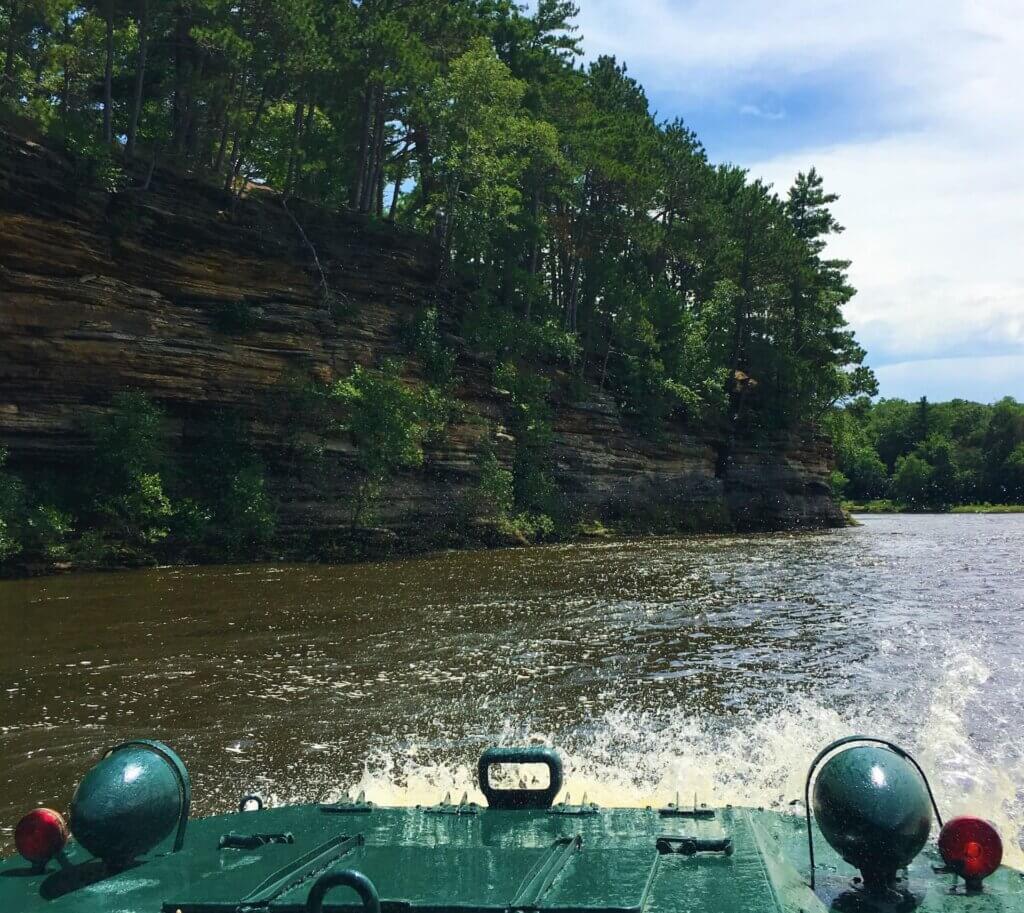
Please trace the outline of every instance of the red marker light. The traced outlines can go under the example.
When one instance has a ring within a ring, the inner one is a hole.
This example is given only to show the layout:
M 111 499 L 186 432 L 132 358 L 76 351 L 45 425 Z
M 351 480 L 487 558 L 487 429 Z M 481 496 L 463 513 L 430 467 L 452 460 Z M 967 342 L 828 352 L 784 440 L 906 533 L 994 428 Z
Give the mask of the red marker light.
M 947 867 L 965 879 L 969 887 L 978 888 L 982 880 L 997 870 L 1002 860 L 1003 850 L 1001 838 L 992 824 L 980 818 L 964 816 L 951 819 L 943 827 L 938 838 L 938 848 Z
M 17 825 L 14 836 L 17 850 L 25 859 L 37 867 L 42 867 L 59 853 L 64 847 L 68 839 L 68 827 L 63 817 L 58 812 L 45 808 L 38 808 L 25 815 Z

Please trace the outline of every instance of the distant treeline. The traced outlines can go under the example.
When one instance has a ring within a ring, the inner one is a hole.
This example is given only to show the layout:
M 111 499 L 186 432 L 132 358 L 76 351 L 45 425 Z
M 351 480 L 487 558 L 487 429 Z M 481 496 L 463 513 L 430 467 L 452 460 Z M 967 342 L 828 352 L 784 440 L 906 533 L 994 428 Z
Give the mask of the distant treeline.
M 831 415 L 829 422 L 836 445 L 838 467 L 833 479 L 835 489 L 846 498 L 860 502 L 886 498 L 911 509 L 944 509 L 969 503 L 1024 504 L 1024 405 L 1009 396 L 990 406 L 962 400 L 931 404 L 925 397 L 915 403 L 899 399 L 883 399 L 874 404 L 862 397 Z
M 542 0 L 532 7 L 502 0 L 4 0 L 0 4 L 0 100 L 79 156 L 85 178 L 111 193 L 144 191 L 145 185 L 127 188 L 125 158 L 177 169 L 218 184 L 227 198 L 259 183 L 320 204 L 395 222 L 437 238 L 448 278 L 470 293 L 464 335 L 505 361 L 561 364 L 613 393 L 638 425 L 657 435 L 669 415 L 770 431 L 821 417 L 834 402 L 873 390 L 873 379 L 840 311 L 852 294 L 844 263 L 823 257 L 826 239 L 841 229 L 828 210 L 833 200 L 812 168 L 781 197 L 737 167 L 711 165 L 698 139 L 680 120 L 658 121 L 642 88 L 612 56 L 581 65 L 574 3 Z

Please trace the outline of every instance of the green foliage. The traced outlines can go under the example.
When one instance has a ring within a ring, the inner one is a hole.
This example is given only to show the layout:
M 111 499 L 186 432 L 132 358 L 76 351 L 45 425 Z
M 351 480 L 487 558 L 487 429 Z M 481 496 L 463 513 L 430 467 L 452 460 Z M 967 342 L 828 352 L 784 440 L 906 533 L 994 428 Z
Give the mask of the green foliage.
M 23 545 L 19 534 L 24 508 L 24 488 L 19 479 L 4 471 L 7 458 L 7 451 L 0 447 L 0 562 L 9 559 L 22 551 Z
M 191 426 L 182 453 L 169 452 L 162 413 L 144 394 L 124 391 L 113 398 L 110 409 L 84 423 L 90 446 L 78 472 L 66 474 L 60 487 L 47 484 L 44 475 L 27 482 L 5 470 L 6 453 L 0 448 L 0 561 L 69 560 L 81 565 L 94 565 L 127 558 L 149 561 L 159 556 L 252 557 L 260 554 L 275 534 L 276 508 L 266 482 L 265 472 L 256 454 L 247 422 L 237 413 L 219 413 Z
M 890 499 L 876 499 L 865 502 L 861 501 L 850 501 L 844 502 L 844 507 L 851 512 L 858 513 L 874 513 L 878 514 L 895 513 L 901 512 L 901 507 L 895 502 Z
M 165 470 L 167 457 L 163 431 L 163 414 L 144 394 L 129 391 L 115 394 L 111 411 L 93 418 L 85 424 L 91 447 L 85 474 L 91 499 L 86 505 L 98 525 L 108 529 L 122 541 L 138 547 L 152 546 L 167 536 L 173 509 L 165 492 L 162 474 Z
M 898 457 L 892 481 L 891 490 L 894 497 L 897 501 L 912 508 L 923 509 L 933 505 L 932 499 L 934 470 L 927 461 L 915 453 Z
M 844 473 L 838 470 L 833 470 L 830 474 L 829 482 L 833 495 L 837 498 L 841 499 L 846 496 L 849 485 L 849 479 Z
M 857 502 L 880 498 L 884 493 L 910 509 L 942 509 L 979 502 L 1013 503 L 1024 498 L 1024 406 L 1009 397 L 991 406 L 959 400 L 934 404 L 923 398 L 914 404 L 901 400 L 882 400 L 873 404 L 866 399 L 857 400 L 827 416 L 825 424 L 835 444 L 838 468 L 848 479 L 843 495 Z
M 1003 463 L 1003 473 L 1005 477 L 1005 489 L 1008 497 L 1024 503 L 1024 442 L 1017 444 Z
M 516 355 L 529 362 L 571 366 L 577 364 L 582 354 L 581 342 L 576 334 L 568 332 L 554 320 L 528 321 L 503 309 L 493 307 L 486 302 L 477 301 L 465 314 L 464 331 L 471 345 L 502 361 Z
M 511 407 L 511 428 L 516 440 L 513 474 L 514 501 L 517 506 L 530 515 L 553 517 L 562 512 L 562 501 L 560 492 L 555 482 L 553 470 L 551 412 L 549 398 L 551 382 L 539 374 L 518 367 L 511 362 L 504 362 L 495 369 L 494 381 L 496 386 L 508 394 Z
M 220 499 L 214 517 L 220 521 L 223 539 L 230 554 L 252 555 L 271 540 L 276 528 L 276 514 L 267 488 L 265 476 L 260 466 L 252 464 L 244 467 L 230 477 L 226 490 Z
M 550 124 L 532 118 L 524 106 L 526 83 L 515 78 L 506 64 L 499 59 L 491 42 L 482 36 L 472 40 L 464 53 L 453 60 L 447 72 L 435 79 L 424 100 L 424 111 L 438 152 L 431 164 L 437 189 L 428 199 L 424 214 L 431 225 L 438 225 L 445 250 L 456 248 L 464 260 L 481 249 L 502 229 L 510 229 L 522 203 L 521 183 L 529 168 L 551 168 L 558 162 L 557 133 Z
M 658 122 L 643 88 L 614 57 L 603 56 L 580 67 L 575 4 L 556 0 L 536 4 L 417 1 L 390 3 L 269 0 L 260 6 L 209 0 L 110 5 L 17 1 L 4 23 L 11 50 L 0 87 L 0 97 L 71 150 L 77 186 L 114 190 L 154 159 L 238 193 L 258 184 L 334 208 L 347 206 L 370 220 L 392 220 L 439 242 L 444 276 L 473 297 L 466 337 L 501 360 L 572 367 L 575 377 L 603 384 L 641 428 L 657 437 L 671 418 L 770 432 L 820 418 L 833 406 L 877 390 L 841 311 L 852 295 L 845 262 L 827 257 L 827 242 L 841 230 L 830 210 L 836 199 L 812 167 L 781 195 L 736 167 L 712 165 L 695 134 L 682 121 Z M 446 387 L 451 359 L 439 342 L 437 317 L 425 315 L 413 347 L 434 386 Z M 237 303 L 211 315 L 217 331 L 241 336 L 256 327 L 256 310 Z M 913 440 L 881 442 L 877 451 L 889 470 L 929 434 L 912 432 Z M 327 294 L 324 304 L 338 320 L 348 316 L 348 302 Z M 988 480 L 1001 471 L 1008 449 L 986 471 Z M 108 106 L 103 75 L 112 72 Z
M 400 471 L 421 466 L 424 460 L 424 443 L 441 435 L 459 410 L 445 391 L 431 387 L 421 390 L 406 384 L 402 378 L 402 365 L 389 359 L 378 370 L 357 366 L 348 377 L 336 383 L 330 391 L 331 398 L 341 406 L 345 414 L 340 428 L 350 434 L 355 444 L 358 480 L 352 515 L 354 524 L 363 520 L 370 505 L 384 494 L 384 485 Z
M 412 353 L 422 362 L 425 376 L 432 385 L 447 385 L 453 380 L 455 367 L 455 353 L 442 341 L 439 312 L 434 306 L 420 311 L 408 329 L 407 340 Z
M 514 480 L 513 473 L 502 465 L 492 450 L 484 449 L 477 461 L 479 477 L 475 492 L 475 512 L 480 516 L 491 518 L 508 518 L 512 516 L 514 508 Z
M 422 421 L 421 398 L 401 380 L 401 365 L 389 360 L 378 371 L 357 365 L 350 375 L 333 386 L 331 394 L 344 408 L 347 414 L 342 426 L 352 437 L 356 445 L 359 467 L 368 479 L 380 482 L 402 469 L 420 466 L 423 461 L 422 444 L 426 429 Z
M 77 187 L 86 190 L 97 190 L 109 193 L 117 193 L 124 189 L 128 182 L 128 176 L 108 148 L 89 137 L 65 136 L 65 146 L 70 154 L 73 165 L 73 179 Z
M 248 422 L 240 413 L 220 412 L 197 424 L 186 437 L 185 455 L 175 487 L 182 494 L 176 501 L 172 528 L 173 534 L 182 547 L 199 549 L 233 557 L 257 556 L 275 533 L 276 509 L 266 485 L 265 472 L 256 452 Z
M 1024 504 L 1020 503 L 1016 504 L 994 504 L 987 502 L 977 504 L 957 505 L 950 509 L 952 513 L 976 514 L 985 514 L 989 513 L 996 514 L 1024 513 Z
M 214 329 L 220 333 L 233 336 L 243 336 L 253 331 L 259 325 L 259 315 L 256 309 L 244 301 L 227 301 L 219 304 L 212 309 L 211 320 Z

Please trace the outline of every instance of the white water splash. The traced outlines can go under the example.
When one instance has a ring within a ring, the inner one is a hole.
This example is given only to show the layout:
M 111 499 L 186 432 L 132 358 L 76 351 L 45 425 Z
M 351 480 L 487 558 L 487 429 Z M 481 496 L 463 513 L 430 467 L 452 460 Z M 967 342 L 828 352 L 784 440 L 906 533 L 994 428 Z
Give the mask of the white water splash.
M 971 708 L 982 695 L 991 673 L 980 661 L 963 653 L 952 655 L 925 701 L 909 701 L 906 695 L 890 695 L 861 710 L 844 713 L 807 698 L 792 700 L 768 715 L 738 714 L 725 718 L 706 719 L 664 711 L 608 710 L 587 724 L 565 732 L 534 732 L 512 720 L 506 720 L 493 744 L 542 744 L 558 748 L 565 762 L 565 789 L 577 802 L 585 795 L 604 806 L 659 806 L 675 800 L 751 806 L 801 813 L 806 767 L 821 748 L 833 740 L 855 733 L 889 739 L 913 752 L 928 774 L 944 817 L 967 813 L 992 819 L 1005 839 L 1007 864 L 1024 867 L 1020 836 L 1024 815 L 1022 737 L 1002 733 L 1006 740 L 984 751 L 971 736 Z M 366 761 L 361 778 L 348 790 L 337 790 L 329 799 L 364 791 L 368 800 L 384 805 L 433 804 L 446 794 L 484 801 L 476 785 L 476 746 L 462 746 L 462 751 L 416 744 L 401 748 L 379 747 Z M 924 713 L 907 713 L 907 706 L 926 706 Z

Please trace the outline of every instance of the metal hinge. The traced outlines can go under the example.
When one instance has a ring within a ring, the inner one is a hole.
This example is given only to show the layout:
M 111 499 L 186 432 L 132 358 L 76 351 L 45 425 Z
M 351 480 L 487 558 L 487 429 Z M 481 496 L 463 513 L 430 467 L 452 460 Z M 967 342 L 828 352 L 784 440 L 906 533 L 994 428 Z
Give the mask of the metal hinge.
M 468 802 L 468 793 L 463 793 L 460 801 L 457 805 L 452 803 L 450 792 L 444 798 L 441 803 L 422 809 L 427 814 L 460 816 L 463 815 L 473 815 L 478 813 L 480 807 L 474 802 Z
M 352 800 L 348 797 L 336 803 L 324 803 L 320 805 L 320 811 L 324 813 L 341 814 L 355 814 L 368 813 L 372 811 L 374 807 L 374 803 L 366 801 L 365 796 L 365 791 L 361 791 L 356 799 Z

